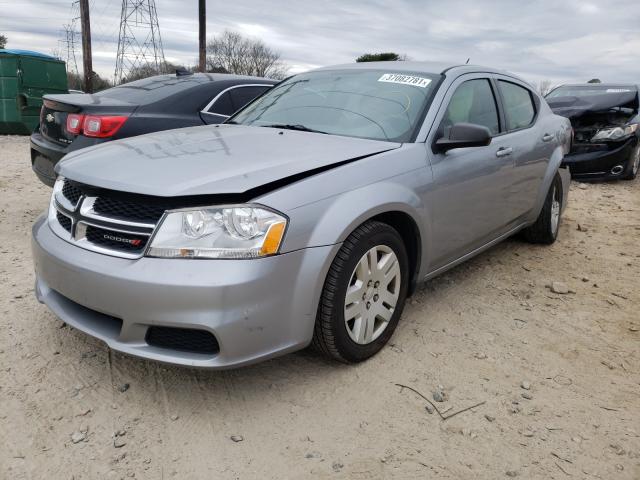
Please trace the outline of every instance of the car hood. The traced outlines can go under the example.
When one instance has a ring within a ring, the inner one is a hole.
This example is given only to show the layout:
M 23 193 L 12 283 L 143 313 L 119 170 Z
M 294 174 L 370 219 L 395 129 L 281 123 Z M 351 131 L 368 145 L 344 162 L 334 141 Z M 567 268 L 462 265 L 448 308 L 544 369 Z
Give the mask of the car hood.
M 386 142 L 307 132 L 235 125 L 219 125 L 187 128 L 160 132 L 110 142 L 69 154 L 55 167 L 58 174 L 84 184 L 120 191 L 166 197 L 176 196 L 243 193 L 262 186 L 326 168 L 400 147 L 399 143 Z
M 579 97 L 571 96 L 547 98 L 547 102 L 555 114 L 571 119 L 582 116 L 586 114 L 609 111 L 611 109 L 623 107 L 638 110 L 638 95 L 637 91 L 625 90 L 617 93 L 610 93 L 599 95 L 594 95 L 587 97 Z

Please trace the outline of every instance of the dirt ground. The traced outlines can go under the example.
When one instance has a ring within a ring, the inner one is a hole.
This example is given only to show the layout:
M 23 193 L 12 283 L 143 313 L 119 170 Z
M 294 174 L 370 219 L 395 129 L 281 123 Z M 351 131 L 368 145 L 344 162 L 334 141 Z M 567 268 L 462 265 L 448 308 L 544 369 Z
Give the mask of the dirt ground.
M 112 353 L 100 342 L 67 327 L 34 298 L 29 240 L 31 223 L 47 206 L 50 190 L 39 183 L 30 170 L 27 137 L 0 137 L 0 424 L 0 479 L 82 479 L 113 478 L 168 479 L 433 478 L 640 479 L 640 181 L 593 185 L 573 184 L 558 243 L 550 247 L 534 246 L 512 239 L 419 288 L 407 307 L 391 344 L 372 360 L 357 366 L 336 365 L 305 351 L 241 370 L 214 372 L 172 367 Z M 429 398 L 441 386 L 447 401 L 434 404 L 447 415 L 480 402 L 486 403 L 446 420 L 426 410 L 427 401 L 397 383 L 411 386 Z M 571 292 L 557 295 L 546 286 L 561 281 Z

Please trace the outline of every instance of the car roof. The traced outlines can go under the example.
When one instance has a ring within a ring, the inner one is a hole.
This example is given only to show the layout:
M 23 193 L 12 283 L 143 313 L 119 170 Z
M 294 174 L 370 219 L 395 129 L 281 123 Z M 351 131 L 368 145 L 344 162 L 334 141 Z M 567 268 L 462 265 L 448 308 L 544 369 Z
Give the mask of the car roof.
M 439 62 L 396 61 L 381 61 L 379 62 L 361 62 L 331 66 L 319 68 L 313 71 L 352 69 L 354 70 L 361 69 L 392 69 L 396 71 L 418 72 L 447 75 L 452 74 L 456 76 L 468 73 L 497 73 L 519 78 L 510 72 L 495 68 L 476 65 L 460 64 L 455 64 Z
M 137 82 L 146 80 L 149 81 L 164 81 L 166 85 L 173 83 L 177 84 L 182 81 L 189 81 L 192 83 L 206 83 L 218 81 L 252 81 L 272 83 L 276 83 L 279 81 L 261 77 L 219 73 L 205 73 L 195 72 L 197 73 L 183 75 L 169 74 L 157 75 L 144 78 L 136 81 Z M 128 85 L 126 83 L 121 85 Z

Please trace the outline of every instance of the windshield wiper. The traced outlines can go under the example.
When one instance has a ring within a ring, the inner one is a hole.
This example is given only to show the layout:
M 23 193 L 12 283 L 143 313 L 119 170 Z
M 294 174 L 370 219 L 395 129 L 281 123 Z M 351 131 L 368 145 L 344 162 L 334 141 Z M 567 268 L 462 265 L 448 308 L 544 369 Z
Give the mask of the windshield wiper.
M 323 131 L 312 129 L 301 124 L 269 124 L 267 125 L 261 125 L 261 127 L 270 128 L 286 129 L 291 130 L 310 132 L 324 134 L 328 133 Z

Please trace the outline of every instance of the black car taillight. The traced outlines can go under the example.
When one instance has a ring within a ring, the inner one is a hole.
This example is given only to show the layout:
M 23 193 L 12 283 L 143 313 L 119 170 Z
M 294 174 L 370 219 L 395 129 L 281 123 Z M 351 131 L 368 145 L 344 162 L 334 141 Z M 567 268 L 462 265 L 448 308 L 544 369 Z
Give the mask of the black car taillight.
M 93 137 L 104 138 L 113 136 L 122 126 L 126 121 L 128 117 L 124 116 L 91 115 L 86 115 L 82 124 L 82 133 L 88 137 Z
M 77 135 L 81 133 L 83 123 L 84 119 L 84 115 L 80 114 L 68 114 L 67 119 L 66 125 L 66 129 L 69 133 Z

